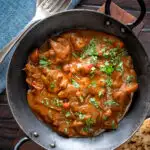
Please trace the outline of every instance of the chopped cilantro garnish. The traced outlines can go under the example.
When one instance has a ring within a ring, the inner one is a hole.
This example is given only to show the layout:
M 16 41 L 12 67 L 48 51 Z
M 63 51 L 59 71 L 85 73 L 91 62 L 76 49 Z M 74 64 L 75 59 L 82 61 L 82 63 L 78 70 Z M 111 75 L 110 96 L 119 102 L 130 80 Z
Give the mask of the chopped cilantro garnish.
M 54 81 L 50 83 L 50 88 L 53 89 L 54 89 L 56 85 L 55 86 L 55 81 Z
M 98 56 L 98 52 L 96 50 L 96 41 L 97 43 L 96 39 L 93 38 L 88 45 L 84 48 L 84 52 L 81 57 L 84 58 L 87 56 Z
M 114 67 L 106 61 L 105 64 L 105 65 L 100 66 L 100 71 L 101 71 L 107 74 L 107 75 L 111 75 L 114 70 Z
M 83 96 L 79 96 L 80 101 L 81 103 L 85 101 L 84 100 Z
M 67 125 L 70 125 L 70 120 L 67 120 L 65 121 Z
M 107 116 L 103 116 L 103 120 L 105 121 L 109 119 L 108 118 Z
M 90 73 L 90 77 L 93 78 L 94 77 L 96 68 L 94 67 L 92 67 Z
M 90 63 L 92 64 L 96 64 L 98 59 L 98 56 L 91 56 L 90 59 Z
M 108 100 L 103 103 L 107 106 L 118 106 L 119 105 L 116 101 L 112 100 Z
M 108 51 L 107 51 L 103 53 L 103 55 L 105 58 L 109 58 L 109 54 L 110 55 Z
M 128 53 L 126 49 L 125 48 L 121 48 L 118 55 L 121 57 L 124 56 L 128 55 Z
M 105 82 L 106 82 L 106 86 L 111 87 L 112 85 L 112 79 L 109 77 L 108 77 Z
M 85 123 L 86 123 L 87 127 L 91 127 L 95 122 L 96 121 L 92 118 L 88 118 Z
M 101 50 L 102 54 L 103 53 L 106 51 L 107 47 L 103 47 Z
M 97 108 L 99 108 L 99 105 L 95 98 L 90 98 L 90 103 L 96 107 Z
M 58 107 L 62 106 L 62 101 L 57 98 L 54 98 L 52 102 L 54 102 L 52 103 Z
M 46 67 L 50 65 L 50 63 L 46 57 L 41 57 L 39 61 L 39 64 L 44 67 Z
M 113 44 L 114 41 L 108 38 L 103 38 L 103 41 L 109 44 Z
M 120 57 L 118 56 L 111 58 L 110 62 L 111 62 L 113 66 L 117 66 L 115 65 L 119 64 L 120 60 Z
M 73 52 L 72 55 L 73 57 L 77 58 L 81 55 L 78 53 L 77 53 Z
M 120 72 L 123 72 L 123 62 L 121 62 L 116 66 L 116 70 Z
M 100 98 L 104 96 L 102 91 L 100 91 L 99 90 L 98 95 Z
M 116 57 L 118 49 L 119 48 L 114 48 L 110 49 L 109 53 L 110 53 L 111 58 Z
M 49 104 L 49 99 L 47 98 L 45 98 L 40 102 L 46 106 L 50 105 Z
M 112 58 L 116 57 L 118 48 L 113 48 L 108 51 L 104 51 L 103 53 L 103 56 L 106 58 L 110 58 L 108 57 Z
M 73 79 L 71 79 L 71 81 L 72 85 L 76 88 L 79 88 L 81 86 Z
M 112 129 L 115 129 L 116 127 L 114 119 L 112 122 Z
M 96 81 L 92 81 L 88 87 L 94 87 L 95 88 L 97 86 Z
M 76 112 L 76 115 L 80 118 L 78 119 L 83 120 L 85 118 L 85 114 L 84 114 L 80 112 Z
M 85 132 L 89 132 L 89 127 L 84 127 L 81 129 Z
M 63 67 L 59 65 L 55 67 L 58 69 L 61 70 L 62 68 Z
M 133 75 L 128 75 L 126 79 L 126 83 L 131 83 L 133 81 L 134 77 Z
M 68 133 L 68 129 L 66 128 L 64 128 L 64 133 L 68 134 L 66 133 Z
M 70 112 L 66 112 L 65 116 L 68 117 L 72 114 Z
M 95 72 L 96 68 L 94 67 L 92 67 L 91 70 L 90 74 L 93 74 Z

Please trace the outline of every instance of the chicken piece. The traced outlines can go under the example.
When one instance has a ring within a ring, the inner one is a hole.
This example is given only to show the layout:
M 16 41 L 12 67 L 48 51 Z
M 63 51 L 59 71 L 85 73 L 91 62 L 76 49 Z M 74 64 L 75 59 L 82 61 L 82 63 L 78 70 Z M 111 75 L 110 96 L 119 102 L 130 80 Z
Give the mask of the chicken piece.
M 43 83 L 41 79 L 41 72 L 39 68 L 34 66 L 30 64 L 27 64 L 25 68 L 26 73 L 28 77 L 26 78 L 26 82 L 32 87 L 33 87 L 38 90 L 42 90 L 44 87 Z
M 89 117 L 93 119 L 94 120 L 96 120 L 99 115 L 99 111 L 91 104 L 85 104 L 83 105 L 78 107 L 78 111 L 84 113 L 82 114 L 87 114 L 85 115 L 88 116 L 83 119 L 87 119 L 87 117 Z
M 50 44 L 56 55 L 56 63 L 61 63 L 68 62 L 70 60 L 71 52 L 72 50 L 71 45 L 68 40 L 67 40 L 63 38 L 59 38 L 59 39 L 56 40 L 58 41 L 50 40 Z
M 104 113 L 104 116 L 109 117 L 112 115 L 112 110 L 111 109 L 107 109 Z
M 127 84 L 123 84 L 120 89 L 123 91 L 129 92 L 127 93 L 130 94 L 134 92 L 138 89 L 138 84 L 133 82 L 134 83 Z
M 41 54 L 41 57 L 51 58 L 49 57 L 53 56 L 51 57 L 55 56 L 55 51 L 53 49 L 49 49 L 49 50 Z
M 90 79 L 87 77 L 83 77 L 80 79 L 81 87 L 82 85 L 81 89 L 85 88 L 86 87 L 90 84 Z
M 31 53 L 30 58 L 30 59 L 34 64 L 38 64 L 39 58 L 39 51 L 40 50 L 36 49 Z
M 100 43 L 96 45 L 96 51 L 97 51 L 99 56 L 103 56 L 103 53 L 110 47 L 107 47 L 105 43 Z
M 23 70 L 25 70 L 28 77 L 33 75 L 34 74 L 39 74 L 41 72 L 39 68 L 34 66 L 35 65 L 32 65 L 28 63 L 27 65 L 26 63 L 25 69 Z
M 76 96 L 76 93 L 78 89 L 73 86 L 72 84 L 68 84 L 66 89 L 59 92 L 58 95 L 59 98 L 68 98 L 74 96 Z
M 70 38 L 75 50 L 80 50 L 86 46 L 89 41 L 88 39 L 84 37 L 77 33 L 71 33 L 70 36 Z
M 112 83 L 113 88 L 120 88 L 123 82 L 121 73 L 117 71 L 115 71 L 112 73 L 113 85 Z
M 67 87 L 68 81 L 67 77 L 61 72 L 58 70 L 50 70 L 46 68 L 42 68 L 44 69 L 42 70 L 45 75 L 46 76 L 42 76 L 42 78 L 43 82 L 47 85 L 48 89 L 48 91 L 56 93 L 60 91 L 61 90 L 65 89 Z
M 123 63 L 126 68 L 133 68 L 132 61 L 132 60 L 131 56 L 126 56 L 122 57 L 122 59 Z
M 97 86 L 102 87 L 104 87 L 106 84 L 105 80 L 106 82 L 106 77 L 104 76 L 105 77 L 100 77 L 96 80 Z
M 117 101 L 121 106 L 127 105 L 128 104 L 130 100 L 130 95 L 125 91 L 120 91 L 122 90 L 114 92 L 113 93 L 113 99 Z
M 73 101 L 71 97 L 71 101 L 70 104 L 72 111 L 77 112 L 78 111 L 79 103 L 73 96 L 74 100 Z
M 72 127 L 79 127 L 84 125 L 85 124 L 81 121 L 79 121 L 75 120 L 75 122 L 74 120 L 71 126 Z

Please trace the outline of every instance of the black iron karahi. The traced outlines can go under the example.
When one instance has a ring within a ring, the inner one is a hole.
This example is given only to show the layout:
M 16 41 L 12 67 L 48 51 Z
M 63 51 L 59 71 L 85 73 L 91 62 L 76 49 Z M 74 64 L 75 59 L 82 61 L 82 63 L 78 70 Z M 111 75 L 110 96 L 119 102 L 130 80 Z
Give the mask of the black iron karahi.
M 137 0 L 141 7 L 141 13 L 137 20 L 133 23 L 129 25 L 125 25 L 112 18 L 110 15 L 110 6 L 111 0 L 107 0 L 105 7 L 105 14 L 89 10 L 71 10 L 58 13 L 51 16 L 39 22 L 33 27 L 22 37 L 21 41 L 17 44 L 16 49 L 10 62 L 7 77 L 7 94 L 9 105 L 15 119 L 19 125 L 21 129 L 25 132 L 27 136 L 19 141 L 14 149 L 16 150 L 26 141 L 31 139 L 35 142 L 41 146 L 46 149 L 69 150 L 80 150 L 84 149 L 89 150 L 110 150 L 114 149 L 120 145 L 128 140 L 136 131 L 140 126 L 146 117 L 150 106 L 150 82 L 149 78 L 150 74 L 150 65 L 147 54 L 137 38 L 131 30 L 140 23 L 143 19 L 146 11 L 144 1 L 142 0 Z M 35 115 L 32 112 L 28 105 L 26 95 L 28 87 L 25 81 L 25 72 L 21 70 L 23 69 L 27 61 L 29 55 L 33 49 L 41 46 L 50 36 L 59 34 L 70 29 L 88 29 L 105 32 L 116 36 L 123 40 L 133 60 L 133 63 L 137 74 L 139 85 L 138 91 L 134 95 L 132 105 L 128 113 L 119 124 L 118 129 L 103 133 L 98 136 L 90 138 L 66 138 L 61 136 L 56 133 L 49 127 L 45 124 L 37 119 Z

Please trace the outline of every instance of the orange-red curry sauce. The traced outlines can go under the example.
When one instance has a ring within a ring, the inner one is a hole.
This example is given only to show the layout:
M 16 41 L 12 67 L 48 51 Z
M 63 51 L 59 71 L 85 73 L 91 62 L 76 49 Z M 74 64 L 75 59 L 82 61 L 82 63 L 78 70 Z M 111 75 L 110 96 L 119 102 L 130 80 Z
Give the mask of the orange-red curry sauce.
M 27 73 L 26 81 L 30 88 L 27 93 L 27 97 L 29 105 L 38 118 L 39 118 L 48 124 L 57 132 L 70 137 L 85 136 L 93 136 L 99 133 L 104 129 L 116 129 L 119 121 L 126 111 L 132 99 L 132 95 L 138 87 L 136 79 L 136 74 L 134 70 L 131 57 L 127 55 L 127 53 L 124 47 L 124 43 L 116 37 L 100 32 L 85 30 L 75 30 L 64 33 L 57 37 L 50 38 L 42 47 L 33 51 L 29 57 L 28 62 L 25 67 L 26 75 Z

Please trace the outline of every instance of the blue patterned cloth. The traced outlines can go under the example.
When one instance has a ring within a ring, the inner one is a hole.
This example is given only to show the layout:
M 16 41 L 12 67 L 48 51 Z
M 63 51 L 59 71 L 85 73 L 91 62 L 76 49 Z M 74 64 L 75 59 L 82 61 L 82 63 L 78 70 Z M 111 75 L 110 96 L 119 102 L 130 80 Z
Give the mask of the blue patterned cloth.
M 16 36 L 19 31 L 23 29 L 26 24 L 31 20 L 34 15 L 36 6 L 36 0 L 0 0 L 0 50 L 6 44 L 15 36 Z M 0 93 L 5 89 L 6 81 L 6 73 L 8 66 L 10 60 L 14 51 L 14 48 L 13 48 L 2 64 L 0 66 Z M 69 9 L 73 8 L 81 1 L 79 0 L 72 0 L 72 2 L 70 6 L 69 5 Z

